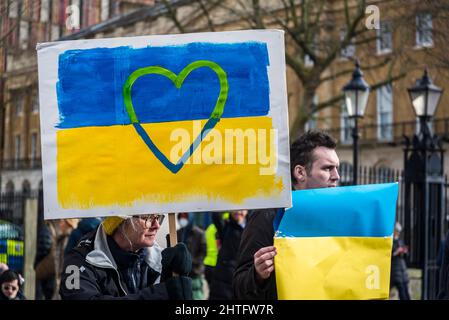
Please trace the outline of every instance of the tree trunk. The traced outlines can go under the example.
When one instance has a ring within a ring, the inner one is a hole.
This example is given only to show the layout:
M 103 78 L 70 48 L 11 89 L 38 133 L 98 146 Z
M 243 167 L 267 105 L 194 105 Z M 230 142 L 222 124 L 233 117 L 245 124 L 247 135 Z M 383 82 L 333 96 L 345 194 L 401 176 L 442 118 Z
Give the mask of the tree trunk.
M 299 109 L 297 114 L 290 129 L 290 133 L 291 141 L 292 142 L 300 136 L 304 131 L 304 127 L 307 121 L 309 120 L 313 105 L 315 93 L 317 89 L 318 85 L 306 85 L 304 89 L 302 96 L 301 103 L 298 107 Z

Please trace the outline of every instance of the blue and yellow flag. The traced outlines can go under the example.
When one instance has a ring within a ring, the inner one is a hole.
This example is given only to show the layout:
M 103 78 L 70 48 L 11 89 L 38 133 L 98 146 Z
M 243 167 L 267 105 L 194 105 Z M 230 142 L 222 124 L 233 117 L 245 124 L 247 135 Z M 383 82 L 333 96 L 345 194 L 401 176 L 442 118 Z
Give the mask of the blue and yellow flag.
M 394 227 L 398 189 L 397 183 L 293 191 L 293 207 L 285 212 L 275 236 L 274 244 L 278 250 L 275 260 L 276 279 L 279 299 L 387 299 L 389 294 L 390 271 L 393 229 Z

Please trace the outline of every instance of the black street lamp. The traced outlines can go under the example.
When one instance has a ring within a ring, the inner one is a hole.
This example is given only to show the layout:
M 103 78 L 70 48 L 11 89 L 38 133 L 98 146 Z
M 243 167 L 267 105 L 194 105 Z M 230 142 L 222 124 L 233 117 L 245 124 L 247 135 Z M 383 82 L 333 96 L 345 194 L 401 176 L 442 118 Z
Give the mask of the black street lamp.
M 440 88 L 434 85 L 428 75 L 428 71 L 429 70 L 425 69 L 423 77 L 417 81 L 415 86 L 408 89 L 410 97 L 416 116 L 419 118 L 421 131 L 426 134 L 430 136 L 430 131 L 428 126 L 428 122 L 430 121 L 434 114 L 439 103 L 443 90 Z
M 354 126 L 352 131 L 353 143 L 353 183 L 355 186 L 358 182 L 357 176 L 358 170 L 358 141 L 359 137 L 358 128 L 358 118 L 362 118 L 364 114 L 368 99 L 370 87 L 363 78 L 363 74 L 360 69 L 359 61 L 356 59 L 355 65 L 356 69 L 353 73 L 351 81 L 343 87 L 345 98 L 345 104 L 349 118 L 354 119 Z
M 415 86 L 408 90 L 415 113 L 419 120 L 420 130 L 410 139 L 406 137 L 406 147 L 404 151 L 404 219 L 405 241 L 410 245 L 409 256 L 409 265 L 422 269 L 422 299 L 435 299 L 438 289 L 437 277 L 439 270 L 437 263 L 438 249 L 445 233 L 444 192 L 445 188 L 444 171 L 444 151 L 440 140 L 436 135 L 432 135 L 429 124 L 438 106 L 443 90 L 433 84 L 426 69 L 422 78 L 416 82 Z

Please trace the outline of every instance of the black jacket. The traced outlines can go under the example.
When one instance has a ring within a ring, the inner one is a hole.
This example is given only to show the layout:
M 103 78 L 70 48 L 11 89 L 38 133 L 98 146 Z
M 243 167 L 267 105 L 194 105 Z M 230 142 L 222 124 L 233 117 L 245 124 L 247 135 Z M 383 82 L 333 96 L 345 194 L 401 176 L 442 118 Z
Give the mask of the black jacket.
M 404 254 L 399 254 L 395 256 L 393 255 L 395 251 L 404 246 L 402 240 L 398 239 L 394 239 L 392 249 L 392 256 L 390 281 L 390 285 L 393 286 L 399 283 L 406 283 L 409 281 L 407 268 L 404 256 Z
M 108 245 L 106 235 L 101 226 L 95 231 L 90 233 L 83 238 L 76 247 L 69 251 L 64 260 L 64 266 L 61 278 L 60 294 L 62 299 L 73 300 L 110 299 L 131 300 L 165 300 L 169 298 L 166 287 L 164 283 L 154 284 L 150 284 L 145 288 L 133 294 L 129 294 L 126 286 L 118 270 L 115 262 Z M 156 244 L 150 248 L 144 248 L 148 251 L 145 262 L 152 271 L 152 273 L 161 271 L 160 262 L 160 248 Z M 76 278 L 79 269 L 79 284 Z
M 254 255 L 261 247 L 273 246 L 274 230 L 273 223 L 277 209 L 265 209 L 263 210 L 255 210 L 249 213 L 247 217 L 247 224 L 242 234 L 241 238 L 237 263 L 237 267 L 234 273 L 233 283 L 234 299 L 240 299 L 277 300 L 277 291 L 274 271 L 262 284 L 257 284 L 254 263 Z
M 192 256 L 192 270 L 190 276 L 196 277 L 200 276 L 204 274 L 204 264 L 203 262 L 207 252 L 207 248 L 205 234 L 203 230 L 196 226 L 189 224 L 187 227 L 177 230 L 178 241 L 183 242 L 187 247 Z M 169 235 L 167 235 L 167 241 L 169 244 Z
M 442 249 L 443 251 L 442 264 L 440 268 L 439 287 L 439 292 L 437 298 L 440 299 L 448 300 L 449 298 L 449 232 L 448 232 Z
M 234 272 L 237 264 L 237 256 L 241 238 L 244 229 L 230 217 L 228 222 L 224 223 L 221 217 L 221 213 L 213 213 L 213 221 L 217 229 L 217 233 L 221 243 L 221 247 L 219 251 L 216 265 L 210 291 L 210 300 L 228 300 L 233 299 L 232 281 Z

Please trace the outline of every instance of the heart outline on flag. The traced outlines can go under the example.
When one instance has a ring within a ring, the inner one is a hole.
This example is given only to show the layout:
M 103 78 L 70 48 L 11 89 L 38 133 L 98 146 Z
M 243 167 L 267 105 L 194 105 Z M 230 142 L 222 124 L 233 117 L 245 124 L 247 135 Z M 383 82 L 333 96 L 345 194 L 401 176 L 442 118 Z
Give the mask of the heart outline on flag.
M 126 110 L 132 124 L 139 135 L 148 147 L 162 164 L 173 173 L 176 174 L 183 166 L 203 140 L 219 121 L 223 113 L 227 98 L 229 89 L 226 72 L 215 62 L 208 60 L 197 60 L 188 65 L 177 75 L 169 70 L 159 66 L 151 66 L 138 69 L 131 74 L 127 79 L 123 87 L 123 97 Z M 164 76 L 171 80 L 177 89 L 180 89 L 185 79 L 192 71 L 202 67 L 207 67 L 211 69 L 217 74 L 220 85 L 220 91 L 214 108 L 209 118 L 199 134 L 194 140 L 187 151 L 181 157 L 176 164 L 172 162 L 162 153 L 149 136 L 139 121 L 135 112 L 132 102 L 131 94 L 132 86 L 138 78 L 145 75 L 156 74 Z

